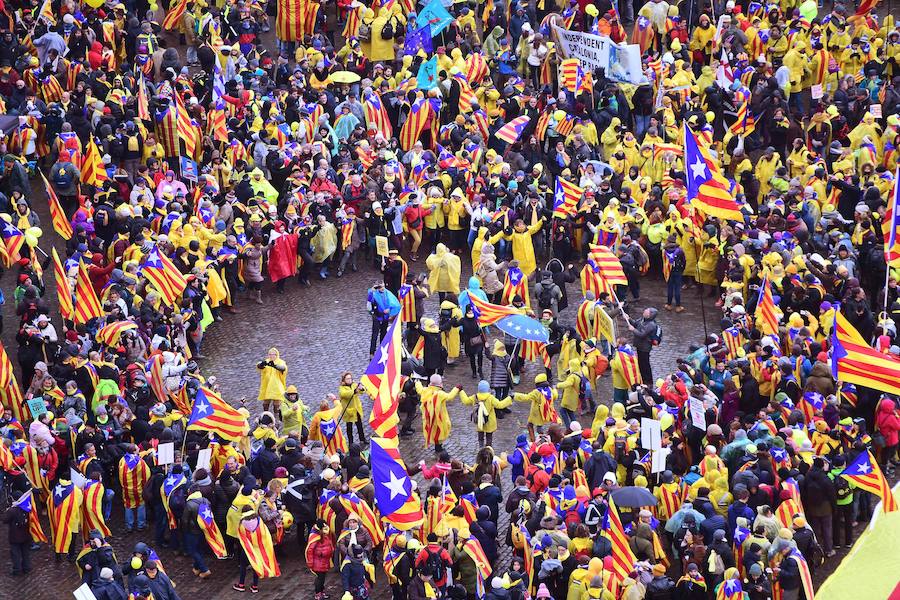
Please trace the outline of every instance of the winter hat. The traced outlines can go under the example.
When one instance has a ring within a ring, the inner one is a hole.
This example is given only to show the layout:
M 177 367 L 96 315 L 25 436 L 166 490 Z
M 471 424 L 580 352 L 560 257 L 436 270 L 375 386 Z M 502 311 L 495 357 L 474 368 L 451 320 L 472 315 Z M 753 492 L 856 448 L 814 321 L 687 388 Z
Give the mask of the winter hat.
M 755 563 L 750 566 L 749 570 L 749 574 L 753 577 L 758 577 L 762 575 L 762 568 L 760 564 Z
M 479 382 L 478 387 L 478 393 L 486 393 L 490 391 L 490 386 L 488 382 L 484 380 L 483 380 Z
M 101 580 L 108 581 L 112 581 L 114 576 L 112 569 L 108 567 L 103 567 L 100 571 L 99 575 Z
M 666 568 L 662 563 L 658 563 L 653 566 L 652 571 L 653 575 L 659 577 L 666 575 Z
M 442 376 L 438 374 L 431 374 L 429 381 L 429 385 L 438 387 L 443 385 Z
M 545 583 L 541 583 L 538 589 L 536 596 L 537 599 L 544 598 L 552 598 L 547 587 Z

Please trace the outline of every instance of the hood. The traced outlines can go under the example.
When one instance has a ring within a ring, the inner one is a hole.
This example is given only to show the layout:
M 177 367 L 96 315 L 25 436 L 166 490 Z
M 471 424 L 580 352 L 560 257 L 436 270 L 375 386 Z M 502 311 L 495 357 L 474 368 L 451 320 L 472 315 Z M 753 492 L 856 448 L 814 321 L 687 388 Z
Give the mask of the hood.
M 647 309 L 649 314 L 648 320 L 654 320 L 657 318 L 658 314 L 658 309 L 652 307 Z
M 881 403 L 879 407 L 879 414 L 889 415 L 894 412 L 895 408 L 895 401 L 888 399 L 884 399 Z
M 481 289 L 481 282 L 477 277 L 473 276 L 468 279 L 468 289 L 472 291 L 477 291 Z
M 495 26 L 493 30 L 491 32 L 491 36 L 497 39 L 499 39 L 504 33 L 504 32 L 503 28 L 499 26 Z
M 280 353 L 278 349 L 274 347 L 273 347 L 269 349 L 269 352 L 274 352 L 276 356 L 277 359 L 280 359 Z
M 481 256 L 483 257 L 489 255 L 493 256 L 495 251 L 494 246 L 489 242 L 485 241 L 481 247 Z
M 436 247 L 435 253 L 438 257 L 442 257 L 448 253 L 448 249 L 446 245 L 442 243 L 439 243 Z

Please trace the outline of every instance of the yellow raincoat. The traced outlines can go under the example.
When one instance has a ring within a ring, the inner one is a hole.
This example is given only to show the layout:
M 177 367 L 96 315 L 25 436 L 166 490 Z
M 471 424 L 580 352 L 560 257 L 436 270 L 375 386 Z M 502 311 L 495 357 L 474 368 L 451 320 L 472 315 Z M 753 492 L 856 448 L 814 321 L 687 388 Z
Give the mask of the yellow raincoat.
M 341 403 L 344 408 L 344 412 L 343 421 L 350 423 L 357 423 L 363 414 L 363 408 L 359 392 L 357 389 L 357 384 L 346 385 L 342 383 L 339 387 L 339 398 Z
M 499 399 L 489 392 L 481 393 L 477 393 L 471 396 L 462 391 L 460 397 L 463 404 L 472 406 L 476 405 L 477 409 L 473 416 L 476 426 L 476 431 L 487 433 L 493 433 L 497 428 L 496 410 L 509 407 L 513 400 L 509 397 Z
M 459 257 L 449 252 L 448 248 L 443 243 L 439 243 L 436 248 L 435 254 L 430 255 L 426 260 L 426 265 L 429 270 L 429 287 L 431 292 L 448 292 L 459 295 L 460 290 L 460 273 L 461 269 Z
M 519 267 L 525 276 L 528 276 L 536 270 L 536 263 L 532 236 L 540 230 L 543 224 L 543 219 L 528 227 L 521 231 L 515 228 L 511 235 L 504 234 L 502 237 L 508 241 L 512 240 L 512 250 L 513 258 L 519 262 Z
M 287 365 L 281 358 L 277 348 L 272 348 L 268 351 L 276 354 L 275 367 L 269 366 L 265 366 L 260 369 L 260 387 L 258 396 L 258 400 L 276 400 L 280 402 L 284 396 L 286 388 Z

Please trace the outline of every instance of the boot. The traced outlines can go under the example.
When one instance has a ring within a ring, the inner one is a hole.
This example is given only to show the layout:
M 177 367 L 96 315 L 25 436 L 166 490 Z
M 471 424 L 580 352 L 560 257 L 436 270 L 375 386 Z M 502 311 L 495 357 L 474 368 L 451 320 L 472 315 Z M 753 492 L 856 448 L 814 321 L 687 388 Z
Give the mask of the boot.
M 274 411 L 274 414 L 277 420 L 277 421 L 281 422 L 283 421 L 282 416 L 282 412 L 280 408 L 276 408 Z
M 256 296 L 255 301 L 257 304 L 263 304 L 263 301 L 261 295 L 262 294 L 261 290 L 257 290 L 256 292 Z
M 229 305 L 226 309 L 228 313 L 233 314 L 238 314 L 241 312 L 233 305 Z

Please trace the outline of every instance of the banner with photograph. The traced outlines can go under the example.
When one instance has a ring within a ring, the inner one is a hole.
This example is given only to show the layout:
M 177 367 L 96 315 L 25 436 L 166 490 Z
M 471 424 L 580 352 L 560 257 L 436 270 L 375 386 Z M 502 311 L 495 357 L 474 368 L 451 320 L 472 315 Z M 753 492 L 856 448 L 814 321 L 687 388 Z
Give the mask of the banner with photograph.
M 642 71 L 640 46 L 636 44 L 615 44 L 609 37 L 563 29 L 557 25 L 553 25 L 554 32 L 562 58 L 577 58 L 584 68 L 591 70 L 603 68 L 608 78 L 625 83 L 638 84 L 647 80 Z

